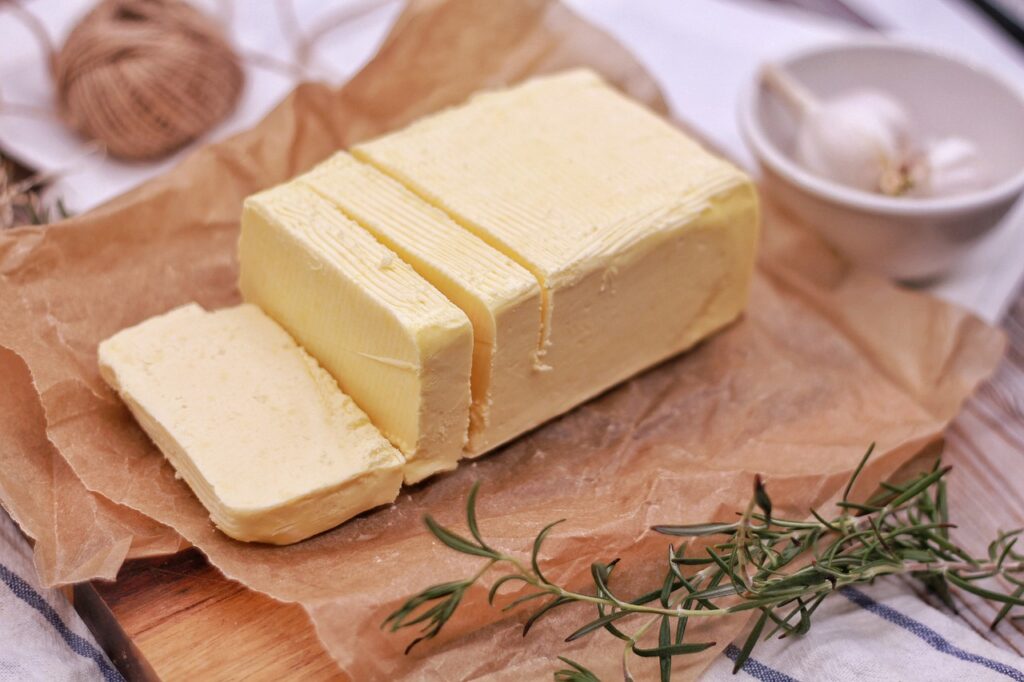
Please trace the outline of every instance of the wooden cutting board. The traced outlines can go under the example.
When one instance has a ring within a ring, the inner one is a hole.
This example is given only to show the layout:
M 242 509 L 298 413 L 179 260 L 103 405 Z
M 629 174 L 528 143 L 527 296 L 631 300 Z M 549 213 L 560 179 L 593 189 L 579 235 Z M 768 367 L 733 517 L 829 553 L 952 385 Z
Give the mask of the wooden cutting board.
M 347 680 L 320 644 L 312 625 L 300 605 L 281 603 L 227 579 L 194 549 L 168 558 L 132 561 L 125 565 L 116 582 L 96 582 L 75 586 L 74 605 L 128 681 L 227 680 Z M 1024 525 L 1024 491 L 1011 498 L 998 492 L 1001 472 L 1019 470 L 1024 462 L 1024 297 L 1020 296 L 1004 324 L 1011 342 L 1008 357 L 994 377 L 980 389 L 948 431 L 944 460 L 956 468 L 950 480 L 950 507 L 959 526 L 956 536 L 974 552 L 983 552 L 985 543 L 1000 529 Z M 956 593 L 959 617 L 987 640 L 1024 656 L 1024 623 L 1007 619 L 995 632 L 986 627 L 998 609 L 977 597 Z M 997 494 L 1002 504 L 984 505 L 977 502 Z M 922 598 L 930 598 L 916 586 Z
M 116 582 L 94 582 L 76 586 L 72 596 L 73 604 L 128 682 L 245 680 L 249 682 L 294 679 L 314 682 L 348 680 L 322 647 L 304 610 L 298 605 L 279 602 L 227 579 L 195 549 L 167 558 L 129 561 L 122 569 Z

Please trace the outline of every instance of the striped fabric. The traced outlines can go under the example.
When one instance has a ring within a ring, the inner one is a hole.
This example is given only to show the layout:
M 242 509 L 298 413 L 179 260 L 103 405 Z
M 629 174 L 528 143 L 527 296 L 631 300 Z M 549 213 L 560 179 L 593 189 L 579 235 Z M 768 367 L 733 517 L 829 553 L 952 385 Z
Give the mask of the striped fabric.
M 908 583 L 890 579 L 865 588 L 846 588 L 836 597 L 827 600 L 815 614 L 812 630 L 806 637 L 762 642 L 736 678 L 731 673 L 740 648 L 732 644 L 702 678 L 705 682 L 752 679 L 762 682 L 877 680 L 914 680 L 967 682 L 1004 681 L 1024 682 L 1024 658 L 988 642 L 955 617 L 930 606 L 919 598 Z
M 841 595 L 825 602 L 816 614 L 814 628 L 806 637 L 762 642 L 736 678 L 731 673 L 740 648 L 733 643 L 701 679 L 707 682 L 750 679 L 767 682 L 874 680 L 983 681 L 992 680 L 1024 682 L 1024 659 L 983 639 L 960 620 L 921 601 L 908 582 L 888 580 L 867 588 L 842 590 Z M 97 645 L 61 592 L 38 588 L 29 547 L 7 515 L 0 510 L 0 682 L 34 680 L 49 682 L 96 680 L 119 682 L 123 679 Z
M 123 678 L 100 649 L 61 591 L 39 588 L 29 546 L 7 513 L 0 509 L 0 682 L 50 682 L 100 680 L 107 682 L 122 682 Z

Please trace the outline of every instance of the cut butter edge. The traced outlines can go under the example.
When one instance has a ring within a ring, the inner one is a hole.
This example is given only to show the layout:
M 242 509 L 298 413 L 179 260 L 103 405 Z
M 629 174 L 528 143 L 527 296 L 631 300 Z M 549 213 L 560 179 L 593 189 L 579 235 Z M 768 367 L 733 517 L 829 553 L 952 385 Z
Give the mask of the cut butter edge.
M 532 274 L 454 222 L 445 213 L 427 203 L 393 179 L 342 151 L 295 180 L 319 193 L 406 262 L 469 316 L 475 334 L 472 367 L 472 407 L 467 455 L 483 454 L 537 425 L 537 416 L 530 404 L 535 403 L 539 379 L 538 354 L 541 332 L 541 298 L 539 285 Z
M 239 285 L 246 301 L 257 304 L 312 354 L 406 458 L 405 480 L 410 484 L 434 474 L 454 469 L 467 441 L 471 395 L 470 382 L 473 348 L 473 329 L 465 313 L 447 299 L 400 258 L 310 188 L 291 182 L 254 195 L 245 200 L 239 246 L 240 274 Z
M 102 377 L 121 397 L 144 430 L 207 509 L 216 526 L 233 539 L 280 544 L 293 543 L 330 528 L 368 509 L 393 502 L 402 484 L 404 459 L 347 395 L 342 393 L 334 379 L 276 323 L 249 303 L 209 313 L 192 303 L 121 331 L 99 345 L 99 364 Z

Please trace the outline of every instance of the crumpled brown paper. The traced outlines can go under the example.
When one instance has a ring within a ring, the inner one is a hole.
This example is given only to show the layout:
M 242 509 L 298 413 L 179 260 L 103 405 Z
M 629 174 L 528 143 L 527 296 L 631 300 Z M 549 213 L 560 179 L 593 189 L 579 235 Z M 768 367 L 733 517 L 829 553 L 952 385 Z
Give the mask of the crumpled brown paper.
M 188 546 L 177 533 L 142 514 L 91 493 L 84 487 L 61 455 L 47 439 L 45 417 L 26 365 L 20 357 L 6 348 L 0 348 L 0 497 L 22 529 L 35 543 L 34 557 L 41 582 L 47 585 L 67 584 L 98 578 L 114 579 L 125 559 L 173 553 Z
M 419 523 L 424 512 L 459 527 L 466 493 L 475 479 L 483 482 L 478 514 L 483 531 L 498 547 L 523 552 L 544 523 L 566 517 L 545 547 L 547 574 L 584 587 L 590 561 L 623 558 L 616 582 L 624 595 L 656 584 L 666 541 L 647 530 L 655 522 L 683 523 L 729 518 L 747 502 L 755 472 L 764 475 L 779 513 L 800 516 L 833 500 L 870 441 L 880 444 L 858 490 L 865 494 L 938 435 L 974 386 L 992 371 L 1004 346 L 1000 333 L 954 307 L 901 290 L 845 266 L 789 217 L 766 205 L 764 246 L 748 312 L 742 321 L 683 356 L 669 361 L 493 454 L 403 493 L 397 503 L 289 548 L 245 545 L 214 531 L 204 510 L 99 378 L 94 354 L 99 340 L 130 324 L 190 300 L 212 308 L 237 302 L 235 244 L 241 199 L 257 189 L 285 180 L 338 149 L 465 98 L 476 90 L 575 65 L 590 65 L 634 97 L 660 110 L 665 107 L 650 77 L 615 43 L 552 0 L 498 3 L 482 0 L 427 0 L 405 11 L 376 59 L 340 92 L 317 85 L 302 85 L 253 130 L 197 152 L 172 172 L 88 214 L 51 228 L 28 228 L 0 235 L 0 348 L 4 384 L 18 384 L 22 398 L 7 398 L 4 432 L 21 427 L 33 457 L 3 450 L 0 490 L 5 506 L 38 537 L 44 526 L 30 498 L 48 496 L 55 524 L 67 524 L 80 508 L 103 508 L 91 522 L 82 516 L 47 548 L 90 547 L 96 563 L 64 561 L 50 548 L 36 559 L 54 581 L 106 575 L 146 532 L 166 548 L 179 540 L 135 512 L 167 525 L 203 551 L 226 575 L 282 600 L 302 602 L 327 648 L 354 679 L 384 679 L 403 674 L 425 679 L 547 678 L 564 653 L 611 677 L 620 674 L 620 648 L 602 632 L 567 646 L 561 639 L 591 613 L 578 606 L 556 611 L 524 640 L 517 630 L 525 616 L 487 608 L 475 592 L 440 638 L 402 657 L 408 637 L 386 634 L 377 628 L 387 613 L 420 587 L 472 574 L 479 562 L 438 546 Z M 694 677 L 745 624 L 739 618 L 706 628 L 720 646 L 678 664 L 684 679 Z M 52 482 L 23 474 L 32 457 L 52 462 Z M 639 661 L 632 672 L 644 680 L 656 671 Z M 20 475 L 34 491 L 17 488 Z

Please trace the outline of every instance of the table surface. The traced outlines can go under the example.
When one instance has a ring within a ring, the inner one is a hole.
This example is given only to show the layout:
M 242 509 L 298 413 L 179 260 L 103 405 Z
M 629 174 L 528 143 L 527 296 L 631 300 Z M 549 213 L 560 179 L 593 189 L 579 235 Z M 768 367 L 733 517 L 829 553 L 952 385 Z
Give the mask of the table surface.
M 949 481 L 949 508 L 953 510 L 958 527 L 953 536 L 973 552 L 983 553 L 986 545 L 998 532 L 1024 526 L 1024 391 L 1024 294 L 1019 293 L 1002 325 L 1008 336 L 1009 343 L 1007 354 L 994 377 L 980 388 L 948 430 L 944 460 L 955 467 Z M 972 595 L 957 593 L 954 597 L 961 617 L 978 632 L 991 641 L 1024 656 L 1024 622 L 1006 620 L 994 632 L 987 627 L 999 609 Z

